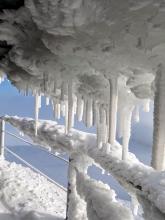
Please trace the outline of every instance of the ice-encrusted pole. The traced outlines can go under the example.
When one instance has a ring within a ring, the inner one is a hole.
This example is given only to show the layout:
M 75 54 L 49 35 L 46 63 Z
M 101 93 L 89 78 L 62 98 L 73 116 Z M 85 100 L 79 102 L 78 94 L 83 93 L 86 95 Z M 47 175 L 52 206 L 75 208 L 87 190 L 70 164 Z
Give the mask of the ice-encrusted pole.
M 154 127 L 153 140 L 152 159 L 151 164 L 154 169 L 161 171 L 165 169 L 165 68 L 161 63 L 159 66 L 155 80 L 155 89 L 154 108 Z
M 69 133 L 70 129 L 74 126 L 74 108 L 73 93 L 73 83 L 71 80 L 68 84 L 68 129 L 67 129 Z
M 115 78 L 113 78 L 109 79 L 110 92 L 109 109 L 109 136 L 108 141 L 110 144 L 114 144 L 116 137 L 116 133 L 117 117 L 117 112 L 118 96 L 118 81 L 117 77 Z
M 86 157 L 86 155 L 74 153 L 70 155 L 68 171 L 68 186 L 67 201 L 67 205 L 66 220 L 80 220 L 84 219 L 84 211 L 86 210 L 82 210 L 83 207 L 81 203 L 83 202 L 77 192 L 76 169 L 82 172 L 83 173 L 87 173 L 88 165 L 88 157 Z
M 4 153 L 5 141 L 5 122 L 2 118 L 0 121 L 0 129 L 1 133 L 0 138 L 0 156 L 3 160 L 4 157 Z

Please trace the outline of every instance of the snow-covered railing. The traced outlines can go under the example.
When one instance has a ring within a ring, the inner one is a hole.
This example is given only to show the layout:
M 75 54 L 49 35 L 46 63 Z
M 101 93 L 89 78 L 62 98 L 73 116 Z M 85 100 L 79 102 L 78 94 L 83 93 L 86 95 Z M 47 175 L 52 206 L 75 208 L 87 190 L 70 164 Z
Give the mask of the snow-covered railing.
M 31 138 L 34 142 L 46 148 L 51 147 L 52 151 L 56 151 L 65 152 L 70 155 L 73 153 L 77 153 L 82 156 L 89 157 L 91 160 L 111 174 L 131 193 L 135 193 L 139 196 L 143 197 L 148 201 L 152 203 L 156 207 L 163 213 L 165 213 L 165 197 L 163 192 L 165 192 L 165 185 L 163 184 L 164 178 L 165 180 L 164 172 L 159 172 L 155 171 L 152 167 L 147 166 L 139 162 L 133 154 L 129 153 L 127 161 L 121 159 L 122 151 L 122 147 L 119 143 L 109 146 L 105 146 L 99 150 L 97 147 L 96 135 L 92 134 L 85 133 L 74 129 L 71 130 L 69 134 L 65 134 L 65 130 L 64 126 L 60 125 L 59 126 L 56 122 L 40 120 L 38 124 L 38 135 L 36 136 L 34 132 L 35 122 L 34 120 L 29 118 L 23 118 L 6 116 L 4 119 Z
M 51 182 L 66 192 L 67 190 L 66 188 L 59 184 L 55 181 L 42 172 L 31 164 L 25 160 L 20 156 L 16 153 L 11 150 L 6 146 L 5 145 L 5 134 L 12 136 L 17 139 L 22 141 L 27 144 L 40 148 L 41 150 L 46 152 L 50 154 L 64 162 L 68 164 L 70 162 L 64 158 L 54 154 L 39 146 L 34 144 L 29 141 L 25 140 L 25 139 L 18 136 L 17 135 L 7 131 L 6 129 L 5 131 L 5 120 L 0 120 L 0 152 L 0 156 L 3 158 L 5 158 L 5 151 L 7 152 L 16 158 L 21 162 L 34 171 L 44 177 L 49 181 Z
M 100 195 L 104 195 L 106 189 L 106 193 L 110 193 L 106 200 L 108 201 L 112 200 L 110 204 L 108 202 L 105 209 L 104 215 L 108 216 L 107 220 L 110 220 L 114 218 L 118 220 L 123 220 L 123 215 L 128 219 L 133 220 L 133 217 L 130 210 L 120 203 L 116 201 L 113 197 L 114 197 L 114 192 L 103 183 L 99 183 L 95 190 L 100 193 L 97 198 L 91 196 L 88 200 L 84 191 L 84 197 L 81 196 L 82 192 L 82 186 L 87 187 L 86 194 L 90 188 L 90 187 L 94 187 L 93 180 L 85 174 L 88 166 L 91 160 L 81 156 L 78 153 L 76 156 L 74 153 L 70 159 L 69 168 L 69 182 L 70 180 L 68 190 L 71 193 L 68 193 L 67 215 L 66 219 L 79 220 L 83 219 L 94 220 L 96 216 L 90 214 L 95 212 L 95 207 L 88 208 L 86 213 L 86 206 L 90 206 L 90 201 L 94 199 L 95 203 L 99 205 L 99 209 L 101 204 L 102 199 Z M 4 159 L 5 150 L 12 155 L 28 167 L 43 176 L 48 180 L 66 192 L 67 190 L 49 177 L 33 166 L 25 160 L 20 156 L 8 148 L 5 144 L 5 133 L 28 144 L 33 146 L 38 147 L 65 162 L 68 163 L 67 160 L 50 152 L 45 149 L 26 140 L 25 139 L 5 130 L 5 122 L 2 118 L 1 123 L 1 141 L 2 139 L 1 149 L 3 149 L 1 155 Z M 82 184 L 78 184 L 82 180 L 76 176 L 83 176 L 83 172 L 85 172 L 84 175 L 85 180 Z M 120 214 L 119 214 L 121 209 L 123 214 L 122 217 Z M 80 206 L 80 210 L 77 212 L 78 209 L 75 208 Z M 80 166 L 74 166 L 80 162 Z M 100 220 L 99 216 L 103 213 L 99 213 L 98 220 Z M 75 189 L 79 193 L 75 194 Z M 82 161 L 84 162 L 84 167 L 82 162 Z M 109 211 L 107 214 L 107 209 Z M 111 215 L 108 214 L 111 213 Z
M 164 172 L 159 172 L 155 171 L 152 167 L 147 166 L 143 164 L 131 153 L 129 153 L 127 161 L 122 159 L 122 146 L 117 142 L 113 145 L 104 146 L 101 149 L 97 148 L 97 144 L 96 137 L 94 134 L 85 133 L 74 129 L 71 130 L 69 134 L 65 134 L 65 130 L 64 126 L 60 125 L 55 122 L 42 120 L 38 122 L 38 133 L 36 137 L 35 132 L 35 120 L 28 118 L 23 118 L 6 116 L 3 119 L 8 122 L 29 137 L 35 143 L 40 145 L 46 149 L 51 149 L 53 153 L 57 151 L 66 153 L 70 156 L 71 162 L 69 165 L 68 182 L 68 208 L 73 210 L 72 201 L 75 189 L 76 181 L 75 166 L 71 164 L 73 164 L 76 157 L 79 157 L 76 167 L 80 164 L 82 170 L 83 166 L 86 171 L 86 166 L 89 166 L 94 163 L 113 175 L 125 188 L 128 192 L 135 195 L 136 194 L 138 199 L 143 206 L 147 214 L 148 212 L 148 207 L 152 206 L 152 210 L 149 211 L 154 213 L 151 214 L 157 213 L 155 214 L 161 217 L 156 219 L 164 219 L 165 209 L 165 195 L 164 197 L 165 187 L 164 183 L 165 179 L 165 175 Z M 86 160 L 81 163 L 82 158 Z M 77 204 L 77 200 L 73 202 Z M 74 218 L 66 218 L 70 220 Z M 75 217 L 74 220 L 78 220 Z

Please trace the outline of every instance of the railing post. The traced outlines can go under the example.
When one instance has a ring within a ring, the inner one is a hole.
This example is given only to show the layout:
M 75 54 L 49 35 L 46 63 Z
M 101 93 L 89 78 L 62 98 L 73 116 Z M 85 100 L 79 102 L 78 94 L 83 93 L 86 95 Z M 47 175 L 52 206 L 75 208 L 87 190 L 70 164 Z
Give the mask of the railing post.
M 64 220 L 69 220 L 69 212 L 68 214 L 69 210 L 69 202 L 70 198 L 69 198 L 71 194 L 71 182 L 70 184 L 71 177 L 70 179 L 71 175 L 71 171 L 73 171 L 72 168 L 73 170 L 71 163 L 73 159 L 72 160 L 70 156 L 69 158 L 69 162 L 68 171 L 68 180 L 67 195 L 67 200 L 66 215 L 66 219 Z
M 0 121 L 0 157 L 3 158 L 4 158 L 4 154 L 5 140 L 5 122 L 2 118 Z

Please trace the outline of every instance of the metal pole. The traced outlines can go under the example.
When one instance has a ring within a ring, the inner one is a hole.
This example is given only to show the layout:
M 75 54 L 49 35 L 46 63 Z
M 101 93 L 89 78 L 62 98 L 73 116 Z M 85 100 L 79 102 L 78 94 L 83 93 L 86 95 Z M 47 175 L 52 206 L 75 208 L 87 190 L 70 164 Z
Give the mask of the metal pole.
M 4 154 L 5 140 L 5 122 L 2 118 L 2 120 L 0 120 L 0 133 L 1 131 L 0 138 L 0 157 L 3 158 L 4 158 Z

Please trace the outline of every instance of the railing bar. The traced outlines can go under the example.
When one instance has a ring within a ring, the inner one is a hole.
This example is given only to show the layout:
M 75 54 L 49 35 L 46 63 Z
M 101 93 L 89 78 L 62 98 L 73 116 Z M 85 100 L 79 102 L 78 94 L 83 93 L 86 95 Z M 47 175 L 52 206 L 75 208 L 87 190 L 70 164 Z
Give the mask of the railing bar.
M 33 144 L 30 142 L 20 137 L 16 136 L 16 135 L 11 133 L 7 131 L 5 131 L 5 133 L 14 137 L 18 139 L 23 141 L 24 142 L 34 147 L 34 146 L 41 149 L 41 150 L 50 154 L 55 157 L 56 157 L 61 160 L 62 160 L 67 163 L 69 163 L 69 161 L 59 156 L 52 153 L 40 146 L 35 144 Z
M 36 168 L 34 167 L 26 161 L 23 159 L 18 155 L 6 147 L 5 146 L 5 150 L 12 154 L 12 155 L 21 161 L 26 165 L 35 171 L 43 176 L 51 182 L 66 192 L 67 192 L 67 189 L 62 186 L 56 182 L 46 175 Z

